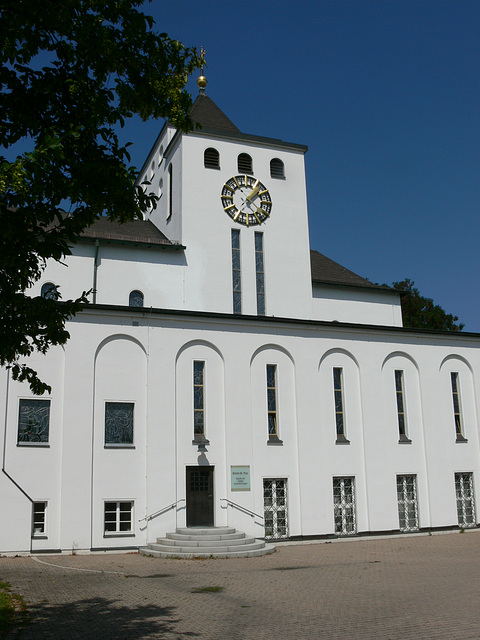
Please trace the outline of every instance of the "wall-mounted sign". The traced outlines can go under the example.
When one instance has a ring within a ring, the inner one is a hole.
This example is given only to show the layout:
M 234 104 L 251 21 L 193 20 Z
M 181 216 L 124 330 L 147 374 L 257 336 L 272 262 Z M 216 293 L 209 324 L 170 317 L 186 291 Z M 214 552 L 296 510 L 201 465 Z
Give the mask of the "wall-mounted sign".
M 250 491 L 250 466 L 231 466 L 231 491 Z

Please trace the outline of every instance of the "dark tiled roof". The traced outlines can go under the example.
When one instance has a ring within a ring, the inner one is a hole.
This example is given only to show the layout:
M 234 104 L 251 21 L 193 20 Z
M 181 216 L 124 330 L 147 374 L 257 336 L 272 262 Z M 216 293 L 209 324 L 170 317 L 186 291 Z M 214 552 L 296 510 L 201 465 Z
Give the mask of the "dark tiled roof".
M 382 290 L 387 291 L 391 291 L 390 287 L 386 287 L 375 284 L 349 270 L 318 252 L 314 250 L 310 251 L 312 283 L 332 284 L 337 285 L 359 287 Z
M 123 224 L 115 221 L 111 221 L 107 218 L 100 218 L 93 223 L 90 227 L 80 234 L 80 238 L 96 239 L 114 242 L 124 242 L 148 245 L 177 246 L 170 242 L 162 232 L 150 221 L 137 220 L 124 223 Z
M 200 93 L 196 99 L 190 112 L 190 116 L 193 121 L 199 123 L 203 128 L 214 129 L 220 131 L 240 133 L 240 131 L 223 112 L 207 95 Z

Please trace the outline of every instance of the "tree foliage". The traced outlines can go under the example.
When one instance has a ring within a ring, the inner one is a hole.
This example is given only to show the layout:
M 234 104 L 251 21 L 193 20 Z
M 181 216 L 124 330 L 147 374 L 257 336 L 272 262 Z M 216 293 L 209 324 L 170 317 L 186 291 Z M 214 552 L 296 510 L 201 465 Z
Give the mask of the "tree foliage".
M 415 282 L 407 278 L 400 282 L 393 282 L 392 287 L 403 292 L 401 299 L 401 304 L 403 320 L 403 325 L 406 327 L 456 332 L 460 331 L 464 328 L 464 324 L 458 322 L 458 317 L 446 313 L 443 308 L 435 304 L 432 299 L 423 297 L 415 286 Z
M 68 338 L 65 323 L 86 301 L 85 291 L 78 299 L 61 302 L 28 296 L 28 290 L 41 276 L 47 260 L 63 261 L 81 232 L 102 214 L 121 222 L 134 219 L 156 204 L 156 197 L 135 185 L 136 173 L 130 162 L 127 146 L 119 141 L 118 131 L 130 116 L 165 118 L 185 132 L 193 127 L 190 119 L 191 99 L 185 88 L 188 75 L 202 63 L 196 51 L 154 30 L 154 20 L 139 10 L 142 0 L 4 0 L 0 12 L 0 146 L 5 149 L 0 158 L 0 364 L 10 366 L 14 379 L 29 381 L 34 394 L 51 390 L 24 361 L 34 351 L 45 353 L 50 345 L 64 344 Z M 18 146 L 26 150 L 16 155 Z

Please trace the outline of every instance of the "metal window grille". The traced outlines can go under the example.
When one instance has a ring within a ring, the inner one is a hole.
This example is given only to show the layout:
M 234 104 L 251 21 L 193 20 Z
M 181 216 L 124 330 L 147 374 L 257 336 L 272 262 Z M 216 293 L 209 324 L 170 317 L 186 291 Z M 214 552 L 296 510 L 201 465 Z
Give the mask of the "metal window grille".
M 335 533 L 339 535 L 352 535 L 356 533 L 355 493 L 354 488 L 354 477 L 338 477 L 333 479 L 334 520 L 335 529 Z
M 204 164 L 205 168 L 209 168 L 218 169 L 220 168 L 219 159 L 219 153 L 216 149 L 212 148 L 207 148 L 204 153 Z
M 194 408 L 194 436 L 201 436 L 205 435 L 205 361 L 194 361 L 193 366 L 193 386 Z
M 287 500 L 287 479 L 264 479 L 263 485 L 264 489 L 264 511 L 265 533 L 265 539 L 275 539 L 288 538 L 288 523 Z
M 406 437 L 406 420 L 405 409 L 404 394 L 403 371 L 399 370 L 395 370 L 395 387 L 396 391 L 397 411 L 398 422 L 399 432 L 400 437 Z
M 129 306 L 132 307 L 143 307 L 144 305 L 144 296 L 142 292 L 138 290 L 133 290 L 129 295 Z
M 405 532 L 418 530 L 419 526 L 416 481 L 416 475 L 397 475 L 397 493 L 399 520 L 399 526 L 400 530 Z
M 240 245 L 240 231 L 236 229 L 232 229 L 231 232 L 232 258 L 232 271 L 233 293 L 233 313 L 241 313 L 242 292 L 241 291 L 241 268 Z
M 343 391 L 343 384 L 342 379 L 343 375 L 342 368 L 334 368 L 333 371 L 334 393 L 335 412 L 336 428 L 336 432 L 337 436 L 345 436 L 345 423 L 344 414 Z
M 453 401 L 454 417 L 456 436 L 461 438 L 463 435 L 462 420 L 460 404 L 459 378 L 459 374 L 456 372 L 451 372 L 452 397 Z
M 238 157 L 238 172 L 244 174 L 253 174 L 253 166 L 252 159 L 250 155 L 245 153 L 241 153 Z
M 129 501 L 119 502 L 105 502 L 104 519 L 104 530 L 106 534 L 111 533 L 127 533 L 132 531 L 132 522 L 133 502 Z
M 271 160 L 270 165 L 270 173 L 272 178 L 283 178 L 285 177 L 284 168 L 284 164 L 280 159 L 276 158 L 275 158 Z
M 105 402 L 105 444 L 133 444 L 134 407 L 134 403 L 120 402 Z
M 268 427 L 268 436 L 278 436 L 278 427 L 277 404 L 276 374 L 277 370 L 276 365 L 268 364 L 266 366 L 267 394 Z
M 476 527 L 475 506 L 473 487 L 473 473 L 455 473 L 455 482 L 457 509 L 458 521 L 459 526 L 463 528 Z
M 264 264 L 263 241 L 263 232 L 255 232 L 255 256 L 256 278 L 257 313 L 259 315 L 265 315 L 265 283 Z
M 46 510 L 47 502 L 33 502 L 33 527 L 32 536 L 42 535 L 46 533 Z
M 48 443 L 49 435 L 50 400 L 30 399 L 20 399 L 19 404 L 18 433 L 18 443 L 31 442 Z

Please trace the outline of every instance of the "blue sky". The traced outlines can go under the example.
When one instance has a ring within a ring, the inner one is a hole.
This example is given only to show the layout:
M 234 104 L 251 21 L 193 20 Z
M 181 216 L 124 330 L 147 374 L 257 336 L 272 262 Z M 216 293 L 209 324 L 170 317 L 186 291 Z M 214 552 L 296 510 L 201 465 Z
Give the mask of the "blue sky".
M 207 93 L 242 131 L 309 145 L 306 162 L 311 246 L 373 282 L 389 283 L 409 276 L 423 293 L 465 322 L 465 330 L 480 332 L 479 204 L 480 200 L 480 1 L 408 0 L 226 1 L 154 0 L 143 9 L 154 16 L 158 29 L 190 46 L 207 49 Z M 151 122 L 131 125 L 125 133 L 134 141 L 133 162 L 140 168 L 161 123 Z M 194 79 L 190 85 L 194 97 L 198 94 Z

